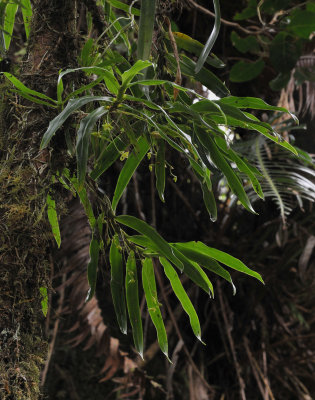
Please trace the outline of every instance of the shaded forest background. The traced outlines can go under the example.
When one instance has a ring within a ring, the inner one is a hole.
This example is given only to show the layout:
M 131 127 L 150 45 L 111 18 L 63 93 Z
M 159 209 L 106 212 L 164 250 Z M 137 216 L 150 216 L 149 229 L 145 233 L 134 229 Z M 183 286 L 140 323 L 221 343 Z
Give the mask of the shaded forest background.
M 233 274 L 238 292 L 234 297 L 230 286 L 218 279 L 215 283 L 217 296 L 211 300 L 196 287 L 187 285 L 188 292 L 200 318 L 204 346 L 193 337 L 187 318 L 161 275 L 158 280 L 160 295 L 164 303 L 172 365 L 159 350 L 154 329 L 147 313 L 143 312 L 146 351 L 143 362 L 132 350 L 132 337 L 120 334 L 110 296 L 108 268 L 100 269 L 95 298 L 85 304 L 87 289 L 86 268 L 89 258 L 89 242 L 91 234 L 88 222 L 76 199 L 69 198 L 60 220 L 62 243 L 60 250 L 55 249 L 49 263 L 47 279 L 50 289 L 48 314 L 43 323 L 49 345 L 48 360 L 44 360 L 42 378 L 44 397 L 51 400 L 64 399 L 216 399 L 225 400 L 244 399 L 296 399 L 311 400 L 315 395 L 314 372 L 315 367 L 314 308 L 314 263 L 315 229 L 313 204 L 304 201 L 302 205 L 294 199 L 290 199 L 292 211 L 284 223 L 273 197 L 254 203 L 259 216 L 251 214 L 231 199 L 228 191 L 218 185 L 216 194 L 219 202 L 217 222 L 212 223 L 203 204 L 200 186 L 191 175 L 186 160 L 168 150 L 167 158 L 173 168 L 166 180 L 165 205 L 159 201 L 149 160 L 134 175 L 119 207 L 121 213 L 135 215 L 153 225 L 170 242 L 197 240 L 230 253 L 255 269 L 264 277 L 265 287 L 244 276 Z M 270 2 L 266 0 L 257 15 L 257 1 L 241 2 L 221 1 L 222 26 L 213 51 L 227 66 L 214 72 L 226 83 L 233 95 L 261 97 L 270 104 L 282 106 L 299 113 L 300 122 L 305 129 L 299 130 L 288 120 L 273 121 L 282 131 L 284 136 L 306 152 L 315 154 L 314 123 L 314 91 L 314 39 L 311 35 L 313 28 L 302 35 L 295 31 L 287 42 L 285 38 L 279 46 L 273 42 L 275 36 L 286 29 L 284 19 L 296 6 L 313 16 L 315 11 L 312 4 L 283 0 Z M 173 24 L 172 28 L 205 44 L 214 20 L 208 13 L 209 1 L 167 1 L 159 0 L 157 15 L 169 17 Z M 87 36 L 96 39 L 107 25 L 101 10 L 88 1 L 82 1 L 74 11 L 68 3 L 69 12 L 78 15 L 77 26 L 69 28 L 68 57 L 52 54 L 57 71 L 49 80 L 56 81 L 58 68 L 76 67 L 79 51 Z M 290 169 L 290 159 L 270 146 L 266 151 L 270 153 L 271 169 L 281 175 Z M 117 161 L 100 185 L 109 195 L 113 194 L 117 178 L 122 167 Z M 17 39 L 10 51 L 13 62 L 20 62 L 18 52 L 23 46 L 18 23 L 14 33 Z M 36 80 L 25 62 L 23 68 L 24 80 L 38 90 Z M 253 67 L 245 76 L 237 73 L 237 62 L 250 62 Z M 291 83 L 291 77 L 299 68 L 305 75 L 298 86 Z M 260 40 L 250 39 L 244 49 L 239 38 L 249 36 Z M 237 133 L 241 139 L 247 140 L 250 133 L 240 129 Z M 37 4 L 39 15 L 45 15 L 45 4 Z M 194 86 L 194 82 L 185 78 L 184 84 Z M 194 88 L 202 93 L 204 89 L 199 85 Z M 125 15 L 117 9 L 117 15 Z M 303 64 L 303 57 L 309 60 Z

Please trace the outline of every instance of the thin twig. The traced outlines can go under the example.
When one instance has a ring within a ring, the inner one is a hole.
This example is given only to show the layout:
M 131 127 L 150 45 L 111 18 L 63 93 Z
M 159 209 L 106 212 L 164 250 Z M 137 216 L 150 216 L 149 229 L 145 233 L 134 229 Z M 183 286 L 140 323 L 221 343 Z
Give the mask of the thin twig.
M 175 59 L 177 64 L 177 68 L 175 82 L 177 85 L 181 85 L 182 81 L 181 71 L 180 64 L 180 60 L 178 51 L 175 39 L 172 32 L 171 25 L 169 18 L 165 17 L 165 19 L 168 25 L 168 31 L 169 37 L 173 50 Z M 177 98 L 179 91 L 177 88 L 174 88 L 174 101 Z
M 231 26 L 242 31 L 247 34 L 251 35 L 255 35 L 259 34 L 264 31 L 265 31 L 265 29 L 261 29 L 254 31 L 249 30 L 243 27 L 237 23 L 225 20 L 226 19 L 221 18 L 221 22 L 227 26 Z M 187 0 L 189 4 L 201 12 L 214 18 L 215 14 L 209 10 L 200 5 L 193 0 Z
M 248 344 L 248 340 L 245 336 L 244 339 L 243 338 L 245 348 L 251 363 L 257 371 L 262 381 L 263 381 L 268 392 L 267 395 L 264 395 L 264 391 L 262 389 L 262 395 L 264 400 L 269 400 L 269 398 L 268 393 L 270 396 L 271 400 L 275 400 L 275 397 L 274 397 L 272 392 L 267 378 L 262 372 L 256 360 L 252 355 Z
M 243 339 L 244 345 L 250 364 L 252 368 L 253 374 L 255 378 L 260 392 L 262 396 L 263 400 L 269 400 L 269 396 L 265 394 L 264 388 L 261 381 L 260 376 L 257 371 L 256 364 L 253 362 L 256 360 L 254 360 L 249 348 L 247 338 L 244 337 Z
M 172 186 L 175 189 L 176 193 L 181 200 L 182 200 L 184 204 L 190 212 L 194 218 L 197 223 L 199 224 L 200 220 L 195 211 L 186 197 L 176 184 L 175 184 L 171 178 L 168 178 L 168 181 Z
M 225 331 L 227 335 L 230 346 L 231 351 L 234 364 L 236 373 L 238 379 L 240 391 L 240 396 L 241 400 L 246 400 L 245 389 L 245 383 L 241 375 L 240 370 L 240 365 L 237 359 L 237 357 L 234 342 L 232 337 L 229 323 L 226 314 L 224 302 L 221 291 L 220 283 L 218 281 L 218 292 L 221 309 L 225 326 Z
M 175 370 L 179 356 L 179 354 L 184 345 L 184 342 L 180 339 L 177 344 L 174 350 L 172 357 L 172 363 L 169 368 L 168 370 L 166 386 L 167 388 L 167 396 L 166 400 L 169 400 L 174 399 L 173 387 L 172 383 Z

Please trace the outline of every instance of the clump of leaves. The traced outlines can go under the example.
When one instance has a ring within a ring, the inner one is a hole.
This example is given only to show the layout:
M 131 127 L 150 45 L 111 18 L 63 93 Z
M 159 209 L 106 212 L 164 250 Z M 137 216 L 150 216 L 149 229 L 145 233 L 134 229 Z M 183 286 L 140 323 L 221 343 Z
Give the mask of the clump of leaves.
M 235 287 L 227 267 L 263 281 L 260 275 L 232 256 L 220 250 L 209 247 L 200 242 L 169 243 L 152 227 L 145 222 L 131 215 L 118 215 L 119 203 L 123 193 L 133 175 L 149 153 L 153 158 L 158 196 L 164 202 L 166 157 L 168 147 L 186 157 L 190 169 L 200 183 L 204 202 L 211 222 L 217 219 L 217 207 L 213 189 L 213 176 L 219 172 L 224 176 L 230 189 L 247 211 L 256 213 L 245 188 L 248 182 L 259 197 L 263 198 L 264 192 L 259 177 L 265 173 L 253 165 L 239 152 L 231 147 L 225 128 L 242 128 L 259 134 L 297 156 L 295 147 L 283 140 L 270 124 L 261 121 L 247 109 L 287 112 L 284 108 L 270 106 L 258 98 L 230 96 L 227 88 L 205 64 L 221 68 L 222 64 L 210 51 L 217 34 L 220 18 L 216 0 L 216 24 L 205 48 L 179 33 L 175 35 L 178 47 L 201 55 L 197 64 L 183 53 L 178 60 L 169 46 L 170 36 L 164 32 L 165 54 L 169 76 L 176 76 L 179 67 L 183 76 L 201 83 L 218 96 L 218 100 L 211 100 L 168 79 L 158 79 L 155 61 L 149 60 L 155 17 L 155 2 L 143 2 L 140 10 L 140 22 L 137 28 L 135 17 L 139 15 L 139 10 L 115 1 L 105 8 L 111 25 L 108 34 L 112 41 L 100 58 L 92 47 L 90 38 L 83 48 L 80 57 L 83 67 L 61 71 L 57 84 L 57 100 L 27 88 L 14 76 L 6 72 L 5 76 L 14 86 L 13 90 L 31 101 L 58 109 L 59 113 L 50 123 L 42 139 L 41 149 L 47 148 L 55 134 L 61 134 L 62 128 L 72 116 L 77 116 L 75 147 L 66 129 L 67 151 L 76 159 L 77 169 L 71 172 L 66 166 L 55 174 L 57 179 L 81 200 L 93 232 L 90 245 L 90 261 L 88 265 L 88 280 L 90 285 L 87 300 L 91 299 L 95 292 L 100 253 L 109 254 L 111 273 L 111 291 L 118 324 L 123 333 L 127 332 L 127 314 L 131 325 L 135 347 L 142 357 L 143 351 L 143 337 L 139 298 L 139 282 L 142 283 L 149 313 L 156 330 L 161 350 L 168 357 L 168 344 L 155 282 L 155 268 L 162 269 L 189 318 L 192 329 L 197 338 L 201 341 L 201 331 L 198 316 L 182 284 L 177 271 L 183 273 L 210 296 L 214 297 L 214 288 L 207 273 L 218 275 L 229 282 L 235 293 Z M 125 160 L 112 198 L 97 191 L 99 179 L 117 159 Z M 84 71 L 91 81 L 68 94 L 64 94 L 63 77 L 78 70 Z M 52 192 L 47 197 L 48 215 L 56 241 L 60 246 L 60 235 Z M 125 32 L 130 29 L 138 30 L 138 61 L 132 56 L 136 43 Z M 117 6 L 130 22 L 122 27 L 111 5 Z M 93 191 L 96 204 L 91 204 L 88 195 Z M 126 58 L 117 49 L 123 42 Z M 143 12 L 154 17 L 144 23 Z

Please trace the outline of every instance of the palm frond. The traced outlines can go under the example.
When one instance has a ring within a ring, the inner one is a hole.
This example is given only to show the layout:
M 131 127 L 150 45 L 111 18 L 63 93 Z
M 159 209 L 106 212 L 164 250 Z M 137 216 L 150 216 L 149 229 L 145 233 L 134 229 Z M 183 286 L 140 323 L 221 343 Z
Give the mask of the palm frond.
M 283 224 L 285 224 L 287 216 L 298 206 L 303 210 L 303 201 L 315 202 L 315 170 L 311 158 L 302 159 L 295 156 L 284 149 L 269 141 L 263 137 L 260 136 L 252 140 L 237 144 L 237 150 L 251 162 L 256 167 L 261 171 L 262 175 L 259 179 L 265 198 L 270 198 L 277 204 Z M 249 185 L 246 190 L 252 203 L 260 199 Z

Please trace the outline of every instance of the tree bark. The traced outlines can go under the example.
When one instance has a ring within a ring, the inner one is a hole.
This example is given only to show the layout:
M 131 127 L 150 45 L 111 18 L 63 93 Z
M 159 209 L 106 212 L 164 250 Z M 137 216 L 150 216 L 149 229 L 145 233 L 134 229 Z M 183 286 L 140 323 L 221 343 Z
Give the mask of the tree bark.
M 51 179 L 53 172 L 65 162 L 65 155 L 61 150 L 51 156 L 50 151 L 39 152 L 40 140 L 55 112 L 44 106 L 31 103 L 3 91 L 0 112 L 0 171 L 0 221 L 1 227 L 0 244 L 0 386 L 1 398 L 7 400 L 33 400 L 41 398 L 40 387 L 40 372 L 47 353 L 47 345 L 43 329 L 44 317 L 42 313 L 40 288 L 49 286 L 50 255 L 52 240 L 52 235 L 46 216 L 46 198 L 48 190 L 55 189 L 55 196 L 60 196 Z M 33 16 L 27 54 L 21 67 L 20 79 L 30 88 L 54 97 L 58 72 L 62 68 L 75 66 L 77 48 L 75 34 L 76 2 L 71 0 L 34 0 L 33 5 Z

